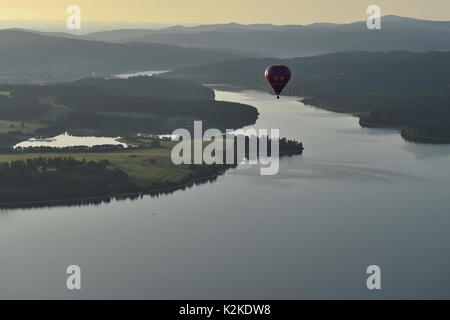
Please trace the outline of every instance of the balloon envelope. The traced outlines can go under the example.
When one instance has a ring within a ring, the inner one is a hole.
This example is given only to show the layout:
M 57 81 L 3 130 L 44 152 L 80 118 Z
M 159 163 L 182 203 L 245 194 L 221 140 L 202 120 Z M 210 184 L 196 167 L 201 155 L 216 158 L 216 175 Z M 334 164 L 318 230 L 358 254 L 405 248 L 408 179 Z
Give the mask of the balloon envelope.
M 273 89 L 277 95 L 278 98 L 282 91 L 289 81 L 291 77 L 291 73 L 288 67 L 284 65 L 273 65 L 268 67 L 267 67 L 265 71 L 265 77 L 267 81 Z

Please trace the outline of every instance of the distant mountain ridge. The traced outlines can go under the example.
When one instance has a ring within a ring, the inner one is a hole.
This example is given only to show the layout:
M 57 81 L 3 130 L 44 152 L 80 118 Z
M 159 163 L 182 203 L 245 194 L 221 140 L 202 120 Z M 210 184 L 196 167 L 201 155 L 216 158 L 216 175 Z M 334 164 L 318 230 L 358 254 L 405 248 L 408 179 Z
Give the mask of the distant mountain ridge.
M 257 24 L 245 25 L 234 23 L 193 26 L 174 26 L 162 29 L 145 29 L 115 30 L 91 33 L 80 37 L 84 39 L 121 43 L 134 42 L 141 42 L 162 43 L 187 47 L 193 47 L 216 48 L 256 53 L 260 56 L 283 58 L 317 55 L 341 51 L 357 50 L 376 51 L 382 51 L 403 50 L 417 52 L 436 50 L 450 50 L 450 21 L 430 21 L 390 15 L 382 17 L 382 30 L 367 30 L 366 21 L 355 22 L 346 24 L 324 23 L 316 23 L 308 25 L 285 25 Z
M 187 48 L 165 44 L 145 43 L 128 43 L 124 44 L 112 43 L 90 40 L 83 40 L 76 38 L 70 39 L 57 36 L 49 36 L 15 29 L 15 30 L 0 30 L 0 82 L 20 83 L 38 81 L 62 81 L 73 80 L 94 75 L 107 75 L 115 73 L 151 70 L 168 70 L 176 68 L 203 64 L 209 62 L 215 62 L 238 58 L 243 56 L 237 54 L 210 49 Z
M 318 55 L 343 51 L 362 50 L 366 51 L 383 52 L 398 50 L 417 52 L 444 50 L 450 50 L 450 21 L 430 21 L 390 15 L 382 17 L 381 24 L 382 30 L 368 30 L 365 21 L 344 24 L 326 23 L 315 23 L 308 25 L 286 25 L 256 24 L 245 25 L 236 23 L 217 24 L 193 26 L 183 26 L 179 25 L 160 29 L 124 29 L 96 32 L 80 36 L 62 32 L 50 33 L 35 31 L 27 32 L 50 37 L 95 41 L 134 46 L 138 43 L 154 43 L 190 48 L 210 50 L 235 56 L 288 58 Z M 197 61 L 186 61 L 190 64 L 198 64 Z M 206 63 L 213 62 L 202 58 Z

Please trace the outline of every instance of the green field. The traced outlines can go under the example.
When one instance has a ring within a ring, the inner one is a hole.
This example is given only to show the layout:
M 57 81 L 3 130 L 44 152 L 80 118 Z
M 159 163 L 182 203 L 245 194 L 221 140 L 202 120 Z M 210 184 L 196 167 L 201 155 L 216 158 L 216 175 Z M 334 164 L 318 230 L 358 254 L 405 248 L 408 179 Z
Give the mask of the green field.
M 170 157 L 171 149 L 171 142 L 164 142 L 161 148 L 147 149 L 128 151 L 97 153 L 35 153 L 13 154 L 0 154 L 0 163 L 23 159 L 28 159 L 42 157 L 48 157 L 52 158 L 59 157 L 72 157 L 78 160 L 86 159 L 87 160 L 99 161 L 105 159 L 110 162 L 109 168 L 117 168 L 126 172 L 132 181 L 136 183 L 143 188 L 151 186 L 155 182 L 170 182 L 177 183 L 182 181 L 188 177 L 193 172 L 185 166 L 175 166 L 172 162 Z
M 49 105 L 48 110 L 41 116 L 28 119 L 25 121 L 20 121 L 0 120 L 0 134 L 9 132 L 14 131 L 21 131 L 26 134 L 33 134 L 36 129 L 46 127 L 47 125 L 40 122 L 45 121 L 55 121 L 59 115 L 66 112 L 70 110 L 69 106 L 62 105 L 57 103 L 53 97 L 38 97 L 40 103 Z M 0 96 L 10 96 L 10 92 L 6 91 L 0 91 Z
M 11 92 L 9 91 L 0 91 L 0 96 L 11 97 Z
M 44 127 L 44 125 L 33 122 L 10 121 L 5 120 L 0 120 L 0 133 L 5 133 L 18 130 L 21 131 L 26 134 L 30 134 L 34 132 L 35 129 L 39 128 Z

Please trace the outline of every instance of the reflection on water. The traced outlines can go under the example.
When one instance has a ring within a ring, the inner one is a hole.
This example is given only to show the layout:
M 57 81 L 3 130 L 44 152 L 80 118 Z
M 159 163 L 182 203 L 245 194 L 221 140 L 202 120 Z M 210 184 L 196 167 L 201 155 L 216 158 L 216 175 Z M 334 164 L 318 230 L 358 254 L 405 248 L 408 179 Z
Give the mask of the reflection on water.
M 296 166 L 289 166 L 277 175 L 271 176 L 266 179 L 262 180 L 255 176 L 253 172 L 243 172 L 242 174 L 248 176 L 254 183 L 261 184 L 265 184 L 269 180 L 271 184 L 282 182 L 283 183 L 289 180 L 294 184 L 300 179 L 318 179 L 342 181 L 350 181 L 354 182 L 361 181 L 361 182 L 368 181 L 372 183 L 377 182 L 382 182 L 386 183 L 393 182 L 401 182 L 406 183 L 417 182 L 426 179 L 426 177 L 420 177 L 415 175 L 393 170 L 376 168 L 359 164 L 358 165 L 329 161 L 303 159 L 300 164 L 297 159 L 293 159 L 292 164 L 297 161 Z M 286 161 L 284 164 L 288 164 Z
M 218 99 L 252 104 L 259 109 L 260 116 L 254 128 L 280 129 L 280 135 L 304 141 L 305 150 L 302 156 L 288 157 L 280 160 L 280 173 L 275 176 L 260 176 L 258 167 L 242 165 L 221 175 L 213 185 L 205 184 L 159 197 L 144 196 L 138 200 L 114 201 L 96 206 L 42 208 L 4 211 L 0 215 L 0 253 L 2 260 L 0 271 L 0 298 L 130 298 L 163 299 L 285 299 L 318 298 L 450 298 L 450 258 L 446 254 L 450 240 L 450 224 L 448 187 L 450 183 L 450 156 L 448 146 L 413 144 L 404 141 L 396 130 L 376 130 L 360 128 L 356 118 L 308 107 L 291 97 L 282 97 L 278 100 L 268 93 L 252 91 L 234 92 L 216 91 Z M 65 270 L 71 263 L 81 266 L 84 286 L 81 292 L 74 294 L 65 289 Z M 380 265 L 382 273 L 382 290 L 377 293 L 366 289 L 366 267 L 372 264 Z
M 450 155 L 450 144 L 429 144 L 409 142 L 405 142 L 404 148 L 409 152 L 415 155 L 416 159 L 442 158 L 448 158 Z
M 9 212 L 15 210 L 13 209 L 20 210 L 39 208 L 63 207 L 84 206 L 98 206 L 104 204 L 106 205 L 115 201 L 134 200 L 141 199 L 145 196 L 155 197 L 166 196 L 172 194 L 177 191 L 187 190 L 195 186 L 198 186 L 204 184 L 212 184 L 217 180 L 217 177 L 208 177 L 203 179 L 199 179 L 179 186 L 166 188 L 164 190 L 160 190 L 149 192 L 145 192 L 112 196 L 89 198 L 70 199 L 49 201 L 39 201 L 27 203 L 9 204 L 6 208 L 3 204 L 0 208 L 0 212 Z
M 86 146 L 90 147 L 98 145 L 121 145 L 127 148 L 127 145 L 116 140 L 121 137 L 114 138 L 106 137 L 97 137 L 89 136 L 85 137 L 77 136 L 73 136 L 67 133 L 65 133 L 60 135 L 50 138 L 39 139 L 33 138 L 15 145 L 14 148 L 21 147 L 25 148 L 28 147 L 49 147 L 60 148 L 78 146 Z
M 151 191 L 118 195 L 114 196 L 106 196 L 86 198 L 80 198 L 60 200 L 40 201 L 21 202 L 13 203 L 0 203 L 0 211 L 9 211 L 13 209 L 21 209 L 44 208 L 57 207 L 86 206 L 106 204 L 110 203 L 112 201 L 133 200 L 142 199 L 144 196 L 157 197 L 164 195 L 169 195 L 177 191 L 187 190 L 195 186 L 198 186 L 204 184 L 212 184 L 224 173 L 220 172 L 215 176 L 209 176 L 202 178 L 196 178 L 196 179 L 182 184 Z M 248 165 L 248 156 L 243 156 L 242 160 L 236 161 L 237 165 L 232 165 L 224 170 L 234 170 L 241 162 L 244 166 L 246 161 Z M 299 157 L 299 154 L 281 154 L 280 159 Z M 257 156 L 261 159 L 257 167 L 259 168 L 263 167 L 260 163 L 266 163 L 270 158 L 263 156 Z M 251 164 L 251 166 L 255 166 L 255 164 Z

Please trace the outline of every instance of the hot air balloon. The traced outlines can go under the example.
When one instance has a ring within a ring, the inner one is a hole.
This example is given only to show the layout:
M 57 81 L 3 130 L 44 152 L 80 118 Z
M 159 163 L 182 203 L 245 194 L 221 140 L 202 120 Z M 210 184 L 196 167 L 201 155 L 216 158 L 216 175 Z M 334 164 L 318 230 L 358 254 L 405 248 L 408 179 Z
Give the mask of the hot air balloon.
M 289 81 L 291 77 L 291 73 L 288 67 L 284 65 L 273 65 L 266 68 L 265 73 L 265 77 L 267 81 L 276 93 L 278 99 L 282 91 Z

